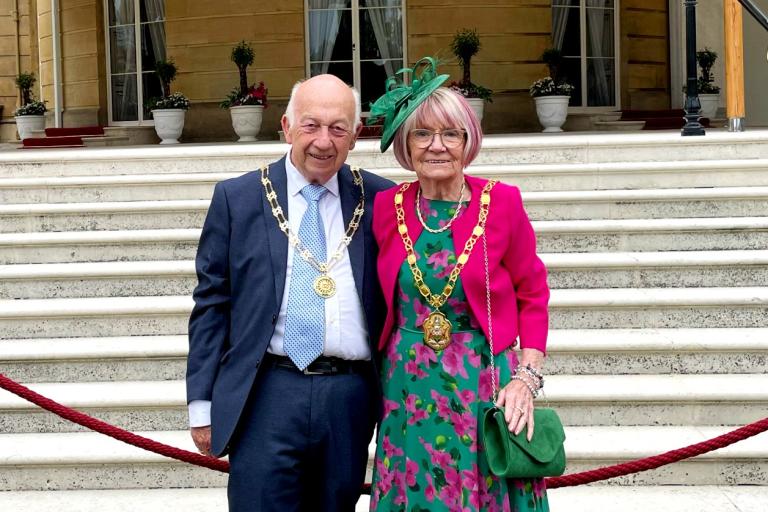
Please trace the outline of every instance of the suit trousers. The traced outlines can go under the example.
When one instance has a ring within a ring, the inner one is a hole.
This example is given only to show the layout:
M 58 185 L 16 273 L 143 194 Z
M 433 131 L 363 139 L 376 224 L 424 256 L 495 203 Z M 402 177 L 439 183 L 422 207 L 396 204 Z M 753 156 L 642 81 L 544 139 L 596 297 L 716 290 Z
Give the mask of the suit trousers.
M 326 375 L 306 375 L 296 370 L 278 367 L 261 367 L 230 446 L 230 473 L 228 487 L 229 511 L 234 512 L 354 512 L 364 480 L 377 407 L 373 372 Z

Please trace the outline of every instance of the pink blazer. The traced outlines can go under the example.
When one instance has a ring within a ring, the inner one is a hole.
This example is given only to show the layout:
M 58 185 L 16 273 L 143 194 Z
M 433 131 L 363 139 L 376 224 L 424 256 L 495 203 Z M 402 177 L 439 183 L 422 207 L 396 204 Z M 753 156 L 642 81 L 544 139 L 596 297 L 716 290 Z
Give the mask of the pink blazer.
M 533 348 L 545 352 L 548 327 L 548 308 L 549 290 L 546 280 L 546 267 L 536 254 L 536 240 L 531 224 L 524 209 L 519 188 L 497 182 L 491 193 L 491 203 L 486 226 L 494 340 L 494 350 L 497 354 L 514 345 L 519 337 L 521 348 Z M 380 350 L 384 349 L 395 327 L 395 302 L 398 273 L 406 256 L 402 240 L 397 230 L 394 197 L 399 185 L 376 195 L 374 204 L 373 231 L 379 247 L 377 270 L 388 310 L 378 346 Z M 460 276 L 471 311 L 487 337 L 488 326 L 482 239 L 479 238 Z M 477 221 L 481 191 L 487 180 L 466 175 L 466 180 L 472 195 L 468 208 L 451 226 L 456 251 L 462 250 Z M 405 219 L 409 234 L 414 243 L 423 230 L 413 210 L 418 181 L 404 193 Z

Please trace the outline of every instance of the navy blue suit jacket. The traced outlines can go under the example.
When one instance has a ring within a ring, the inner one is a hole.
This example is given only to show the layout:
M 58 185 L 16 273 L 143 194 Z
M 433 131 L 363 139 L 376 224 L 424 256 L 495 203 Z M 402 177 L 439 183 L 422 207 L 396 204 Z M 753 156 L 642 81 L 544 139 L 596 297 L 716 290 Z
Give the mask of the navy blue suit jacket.
M 212 453 L 219 456 L 226 453 L 273 334 L 285 286 L 288 243 L 287 236 L 280 231 L 264 193 L 259 170 L 217 184 L 202 231 L 196 259 L 198 282 L 193 294 L 195 304 L 189 322 L 189 351 L 187 373 L 187 400 L 211 400 Z M 348 247 L 356 288 L 364 309 L 372 355 L 380 331 L 385 309 L 376 274 L 376 246 L 371 229 L 373 201 L 376 192 L 393 186 L 390 181 L 364 171 L 365 211 L 360 227 Z M 345 165 L 338 172 L 339 190 L 344 221 L 347 225 L 359 200 L 359 187 L 354 184 L 349 166 Z M 270 165 L 269 175 L 283 211 L 287 212 L 287 179 L 284 158 Z

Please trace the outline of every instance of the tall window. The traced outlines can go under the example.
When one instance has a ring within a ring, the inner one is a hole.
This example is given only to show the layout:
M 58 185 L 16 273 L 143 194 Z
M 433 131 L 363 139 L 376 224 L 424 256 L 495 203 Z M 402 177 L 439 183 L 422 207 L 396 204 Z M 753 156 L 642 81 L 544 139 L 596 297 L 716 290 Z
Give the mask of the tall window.
M 403 67 L 404 57 L 403 26 L 403 0 L 306 0 L 307 26 L 308 76 L 326 73 L 332 73 L 360 90 L 363 110 L 367 110 L 370 103 L 383 93 L 385 80 Z
M 569 105 L 584 107 L 617 107 L 618 85 L 617 77 L 618 61 L 616 36 L 618 32 L 618 0 L 552 0 L 553 46 L 562 50 L 565 59 L 563 71 L 569 82 L 576 87 Z
M 162 94 L 161 84 L 154 70 L 155 62 L 166 58 L 165 15 L 164 0 L 105 0 L 107 6 L 105 13 L 107 28 L 108 70 L 110 93 L 110 124 L 140 124 L 149 118 L 149 113 L 143 106 L 146 100 Z

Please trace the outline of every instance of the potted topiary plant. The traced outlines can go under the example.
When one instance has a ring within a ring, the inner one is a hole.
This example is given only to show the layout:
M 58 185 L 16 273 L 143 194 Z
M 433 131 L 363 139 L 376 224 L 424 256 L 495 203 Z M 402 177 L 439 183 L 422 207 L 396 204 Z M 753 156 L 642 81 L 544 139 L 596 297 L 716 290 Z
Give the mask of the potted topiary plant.
M 229 109 L 233 128 L 238 136 L 238 142 L 246 142 L 255 141 L 261 127 L 263 112 L 267 105 L 267 89 L 263 82 L 248 86 L 247 71 L 248 66 L 252 65 L 254 60 L 254 51 L 248 43 L 241 41 L 231 52 L 231 60 L 236 64 L 239 74 L 239 87 L 234 88 L 219 106 Z
M 696 55 L 697 63 L 701 70 L 701 74 L 697 81 L 697 91 L 701 106 L 701 116 L 706 117 L 711 119 L 715 117 L 719 104 L 719 98 L 720 88 L 714 84 L 714 77 L 711 70 L 718 56 L 715 52 L 705 46 L 705 49 L 697 52 Z
M 189 101 L 181 92 L 171 93 L 170 84 L 176 79 L 177 68 L 173 60 L 156 61 L 155 69 L 162 86 L 163 96 L 159 98 L 152 98 L 146 104 L 150 108 L 155 124 L 155 131 L 161 139 L 160 144 L 179 144 L 178 140 L 182 133 L 185 120 L 185 114 L 190 105 Z
M 450 84 L 450 88 L 464 96 L 477 115 L 478 120 L 482 121 L 484 113 L 484 102 L 492 102 L 492 90 L 476 84 L 471 81 L 471 60 L 479 51 L 481 47 L 480 40 L 478 35 L 476 29 L 468 29 L 464 28 L 457 31 L 454 37 L 451 45 L 451 49 L 462 67 L 463 72 L 461 81 L 455 81 Z
M 34 131 L 41 131 L 45 129 L 45 113 L 47 109 L 44 101 L 35 100 L 31 89 L 36 81 L 34 74 L 30 73 L 21 73 L 16 77 L 15 82 L 21 93 L 22 103 L 14 112 L 19 139 L 23 140 L 30 137 Z
M 534 100 L 539 121 L 544 128 L 543 133 L 561 132 L 567 116 L 567 112 L 570 96 L 573 90 L 573 86 L 567 83 L 560 74 L 563 59 L 561 51 L 555 48 L 549 48 L 543 52 L 541 59 L 547 66 L 549 70 L 549 76 L 537 80 L 530 86 L 529 91 Z

